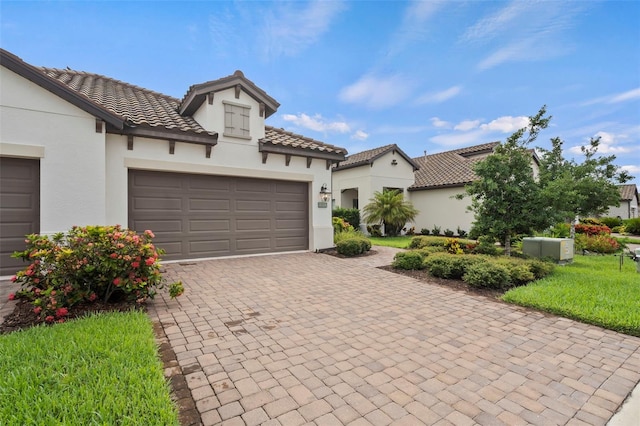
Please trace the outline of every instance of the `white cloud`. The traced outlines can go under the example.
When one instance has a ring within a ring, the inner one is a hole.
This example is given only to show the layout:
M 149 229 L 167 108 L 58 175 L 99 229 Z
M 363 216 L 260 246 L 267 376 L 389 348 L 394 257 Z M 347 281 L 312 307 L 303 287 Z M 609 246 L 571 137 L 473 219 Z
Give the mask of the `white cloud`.
M 453 86 L 445 90 L 438 92 L 425 94 L 419 97 L 416 102 L 417 104 L 434 103 L 440 103 L 452 98 L 456 96 L 461 92 L 462 88 L 461 86 Z
M 430 126 L 392 126 L 386 125 L 375 129 L 375 134 L 412 134 L 419 133 L 424 131 L 429 130 Z
M 621 146 L 621 142 L 628 138 L 623 134 L 616 134 L 600 131 L 593 136 L 601 138 L 600 139 L 597 152 L 600 154 L 619 154 L 632 152 L 631 147 Z M 569 147 L 569 152 L 576 154 L 582 154 L 581 145 Z M 589 145 L 586 141 L 584 145 Z
M 295 115 L 293 114 L 285 114 L 281 117 L 286 121 L 291 122 L 298 126 L 319 132 L 325 132 L 348 133 L 350 129 L 349 125 L 343 121 L 333 121 L 333 122 L 325 120 L 320 114 L 317 114 L 312 117 L 303 113 Z
M 412 87 L 412 83 L 404 77 L 400 75 L 393 75 L 386 77 L 377 77 L 370 75 L 365 75 L 353 84 L 342 89 L 339 95 L 340 100 L 344 102 L 360 104 L 371 108 L 378 109 L 392 106 L 404 100 L 409 96 Z
M 461 122 L 454 126 L 454 130 L 464 131 L 468 131 L 477 128 L 480 124 L 480 120 L 465 120 Z
M 513 117 L 511 116 L 504 116 L 496 119 L 486 124 L 483 124 L 480 126 L 481 130 L 488 131 L 496 131 L 504 133 L 512 133 L 520 129 L 528 126 L 529 122 L 529 118 L 524 116 Z
M 580 104 L 580 106 L 588 106 L 596 104 L 610 104 L 619 103 L 636 99 L 640 99 L 640 88 L 636 88 L 625 92 L 614 94 L 607 95 L 600 97 L 591 99 Z
M 276 3 L 276 8 L 265 15 L 261 30 L 262 38 L 259 43 L 264 43 L 265 54 L 269 57 L 284 55 L 293 56 L 316 42 L 329 28 L 334 19 L 346 7 L 342 1 L 329 1 L 315 0 L 308 3 L 290 2 Z
M 507 27 L 514 21 L 530 10 L 533 2 L 529 2 L 515 1 L 491 15 L 480 20 L 470 27 L 466 31 L 461 38 L 464 41 L 474 41 L 479 40 L 486 41 L 493 38 Z
M 370 135 L 361 130 L 357 130 L 351 137 L 351 139 L 359 140 L 363 141 L 367 139 L 369 136 Z
M 636 165 L 624 165 L 620 167 L 620 169 L 625 171 L 632 175 L 638 177 L 636 176 L 640 175 L 640 166 Z
M 437 128 L 450 128 L 451 126 L 451 124 L 450 123 L 440 119 L 441 118 L 436 117 L 432 117 L 430 120 L 433 126 Z

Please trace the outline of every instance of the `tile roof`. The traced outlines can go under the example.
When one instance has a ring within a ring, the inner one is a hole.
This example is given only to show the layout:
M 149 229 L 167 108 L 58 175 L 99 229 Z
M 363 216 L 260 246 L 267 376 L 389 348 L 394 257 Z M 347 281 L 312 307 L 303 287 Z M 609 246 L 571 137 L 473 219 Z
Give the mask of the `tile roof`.
M 372 164 L 375 160 L 391 151 L 397 152 L 416 169 L 418 169 L 418 165 L 395 144 L 390 144 L 384 146 L 356 153 L 347 157 L 342 161 L 335 165 L 333 170 L 336 171 L 356 167 L 367 164 Z
M 216 132 L 208 132 L 190 116 L 181 116 L 178 112 L 178 106 L 180 102 L 178 99 L 101 75 L 73 70 L 63 70 L 44 67 L 40 68 L 47 76 L 64 84 L 72 90 L 85 96 L 93 102 L 106 108 L 125 120 L 129 124 L 136 126 L 145 126 L 189 133 L 214 136 Z
M 418 164 L 419 168 L 415 173 L 415 182 L 408 190 L 417 190 L 437 187 L 460 186 L 473 181 L 476 177 L 473 171 L 473 164 L 486 156 L 483 154 L 490 154 L 499 143 L 499 141 L 428 155 L 412 159 Z
M 638 196 L 638 192 L 637 188 L 635 184 L 626 184 L 622 185 L 618 185 L 621 197 L 621 200 L 625 201 L 629 201 L 634 199 L 633 198 Z
M 265 137 L 260 139 L 260 143 L 278 147 L 295 148 L 310 151 L 317 151 L 329 154 L 337 154 L 344 156 L 347 152 L 347 150 L 343 148 L 328 144 L 294 133 L 270 126 L 265 126 Z

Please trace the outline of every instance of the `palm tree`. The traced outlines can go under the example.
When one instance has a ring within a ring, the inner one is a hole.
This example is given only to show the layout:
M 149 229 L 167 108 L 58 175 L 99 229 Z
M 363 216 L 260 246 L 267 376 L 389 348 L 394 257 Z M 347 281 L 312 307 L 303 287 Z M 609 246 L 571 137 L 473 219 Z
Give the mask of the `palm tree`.
M 370 202 L 363 208 L 364 218 L 367 223 L 375 223 L 384 224 L 385 234 L 391 236 L 398 235 L 407 222 L 413 221 L 419 212 L 409 201 L 404 200 L 403 192 L 396 190 L 383 190 L 382 192 L 376 191 L 373 198 L 369 200 Z

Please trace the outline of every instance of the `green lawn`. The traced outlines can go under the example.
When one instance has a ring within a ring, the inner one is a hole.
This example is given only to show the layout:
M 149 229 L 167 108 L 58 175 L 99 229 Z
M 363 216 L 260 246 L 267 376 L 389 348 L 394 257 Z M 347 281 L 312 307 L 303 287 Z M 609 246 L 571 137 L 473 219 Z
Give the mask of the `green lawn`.
M 178 412 L 170 396 L 170 388 L 163 376 L 163 367 L 158 357 L 151 322 L 143 312 L 130 312 L 95 315 L 53 326 L 41 326 L 0 336 L 0 425 L 51 425 L 55 424 L 74 425 L 179 425 Z
M 636 264 L 628 258 L 624 259 L 623 271 L 619 271 L 619 257 L 610 255 L 604 256 L 586 256 L 576 255 L 573 264 L 557 267 L 551 276 L 523 287 L 517 287 L 507 292 L 503 297 L 505 301 L 533 308 L 640 337 L 640 274 L 636 272 Z
M 409 236 L 398 236 L 396 237 L 366 237 L 371 241 L 372 245 L 393 247 L 400 248 L 407 248 L 413 237 Z

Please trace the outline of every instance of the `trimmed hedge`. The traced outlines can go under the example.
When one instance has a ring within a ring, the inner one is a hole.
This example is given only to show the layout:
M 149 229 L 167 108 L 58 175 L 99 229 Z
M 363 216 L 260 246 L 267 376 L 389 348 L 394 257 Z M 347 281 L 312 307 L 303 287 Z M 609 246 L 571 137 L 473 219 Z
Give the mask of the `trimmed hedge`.
M 337 207 L 333 209 L 332 216 L 342 218 L 357 230 L 359 229 L 360 225 L 360 213 L 358 209 L 352 208 L 345 208 Z
M 371 242 L 367 238 L 363 237 L 357 237 L 357 236 L 342 240 L 336 243 L 336 249 L 338 253 L 348 257 L 350 257 L 365 253 L 371 249 Z
M 624 221 L 625 232 L 631 234 L 636 235 L 640 235 L 640 218 L 631 218 L 633 219 L 628 219 Z
M 511 285 L 510 276 L 508 268 L 502 265 L 495 263 L 485 262 L 487 263 L 478 263 L 470 266 L 463 276 L 463 280 L 470 285 L 475 287 L 499 289 L 506 289 Z
M 394 260 L 391 266 L 396 269 L 411 270 L 417 270 L 424 269 L 424 256 L 418 251 L 407 251 L 403 252 L 399 252 L 394 256 Z

